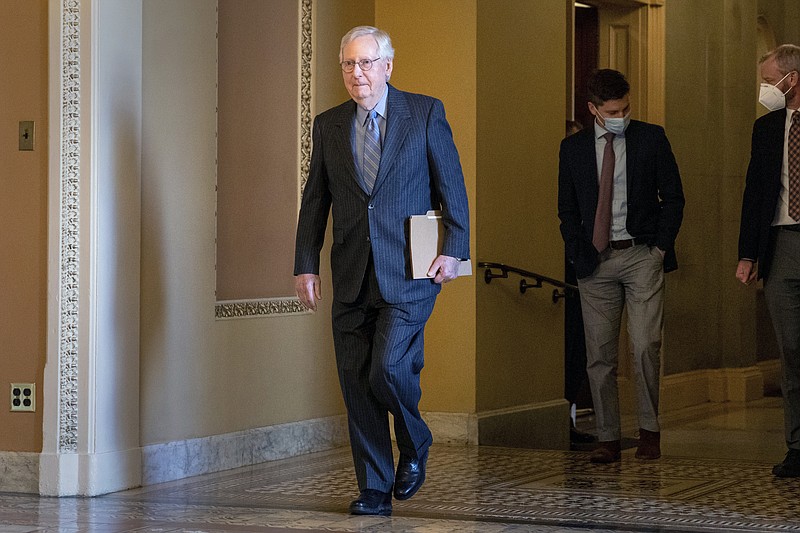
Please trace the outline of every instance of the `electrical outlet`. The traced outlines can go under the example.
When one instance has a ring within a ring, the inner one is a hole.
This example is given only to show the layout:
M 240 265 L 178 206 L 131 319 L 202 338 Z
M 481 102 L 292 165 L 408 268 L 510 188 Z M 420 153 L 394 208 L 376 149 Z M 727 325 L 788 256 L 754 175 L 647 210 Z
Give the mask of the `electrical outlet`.
M 18 412 L 35 412 L 35 383 L 11 383 L 10 390 L 11 396 L 11 411 Z

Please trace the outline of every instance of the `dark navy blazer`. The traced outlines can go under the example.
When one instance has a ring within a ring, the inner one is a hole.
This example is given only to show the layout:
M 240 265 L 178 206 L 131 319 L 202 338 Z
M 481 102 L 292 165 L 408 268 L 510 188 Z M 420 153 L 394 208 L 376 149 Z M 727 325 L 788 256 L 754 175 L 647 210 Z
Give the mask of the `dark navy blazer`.
M 352 99 L 317 116 L 313 128 L 313 146 L 309 176 L 303 193 L 296 240 L 294 274 L 319 273 L 320 252 L 324 239 L 329 212 L 332 207 L 333 237 L 331 256 L 334 299 L 351 303 L 358 296 L 371 249 L 381 295 L 389 304 L 419 300 L 438 294 L 441 287 L 428 279 L 414 280 L 411 275 L 407 228 L 409 216 L 423 214 L 432 209 L 441 209 L 446 230 L 442 254 L 464 259 L 469 258 L 469 221 L 467 197 L 461 165 L 442 102 L 432 97 L 400 91 L 388 84 L 386 128 L 378 174 L 371 196 L 365 192 L 353 156 L 352 144 L 355 103 Z
M 752 134 L 751 157 L 747 172 L 745 189 L 743 198 L 738 249 L 740 259 L 747 258 L 758 262 L 758 279 L 767 276 L 772 257 L 772 251 L 769 245 L 771 224 L 774 217 L 780 193 L 786 115 L 787 111 L 783 109 L 766 114 L 755 121 Z
M 674 245 L 682 220 L 685 201 L 678 167 L 663 128 L 653 124 L 632 120 L 625 131 L 626 152 L 627 206 L 626 230 L 634 238 L 665 251 L 664 268 L 667 272 L 678 268 Z M 561 221 L 560 229 L 565 242 L 567 259 L 574 265 L 577 278 L 582 278 L 591 275 L 599 263 L 599 254 L 591 242 L 599 189 L 594 127 L 588 127 L 564 139 L 560 148 L 558 199 L 558 215 Z

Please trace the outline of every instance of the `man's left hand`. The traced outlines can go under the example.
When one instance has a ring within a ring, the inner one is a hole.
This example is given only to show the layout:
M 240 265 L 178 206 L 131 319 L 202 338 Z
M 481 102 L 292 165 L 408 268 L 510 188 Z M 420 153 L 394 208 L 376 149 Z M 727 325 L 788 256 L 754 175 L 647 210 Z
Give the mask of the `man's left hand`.
M 428 272 L 428 277 L 433 277 L 433 281 L 438 284 L 445 283 L 454 279 L 458 276 L 459 265 L 460 261 L 456 258 L 451 256 L 439 255 L 432 264 Z

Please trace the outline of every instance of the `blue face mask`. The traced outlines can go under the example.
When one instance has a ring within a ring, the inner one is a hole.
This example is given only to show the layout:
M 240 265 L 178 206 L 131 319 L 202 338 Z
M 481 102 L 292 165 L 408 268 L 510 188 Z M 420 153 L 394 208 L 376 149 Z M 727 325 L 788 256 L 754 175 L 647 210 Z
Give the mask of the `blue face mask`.
M 604 122 L 603 126 L 607 131 L 616 135 L 620 135 L 624 133 L 630 122 L 630 111 L 625 117 L 621 118 L 610 118 L 602 117 Z

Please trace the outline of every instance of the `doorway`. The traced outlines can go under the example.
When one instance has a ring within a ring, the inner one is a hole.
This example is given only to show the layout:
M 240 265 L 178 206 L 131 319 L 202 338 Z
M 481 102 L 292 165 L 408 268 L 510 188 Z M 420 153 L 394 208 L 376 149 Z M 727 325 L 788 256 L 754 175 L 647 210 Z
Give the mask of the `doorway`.
M 582 127 L 592 127 L 593 119 L 586 103 L 588 99 L 586 84 L 593 71 L 600 68 L 611 68 L 622 72 L 630 82 L 632 115 L 634 119 L 663 124 L 664 110 L 664 36 L 665 32 L 663 6 L 658 2 L 643 3 L 636 0 L 583 0 L 570 2 L 573 13 L 572 100 L 572 109 L 567 108 L 567 120 L 573 119 Z M 565 397 L 579 410 L 591 408 L 591 397 L 585 373 L 585 349 L 579 297 L 566 298 L 565 313 Z M 620 393 L 620 407 L 623 413 L 635 412 L 634 386 L 631 375 L 627 334 L 623 326 L 620 337 L 618 378 Z M 565 282 L 576 284 L 575 273 L 565 260 Z
M 599 67 L 599 12 L 598 7 L 575 1 L 574 8 L 574 18 L 573 95 L 571 115 L 573 122 L 568 121 L 566 135 L 576 130 L 593 126 L 593 117 L 586 104 L 588 100 L 587 82 L 592 73 Z M 564 315 L 565 319 L 564 337 L 565 357 L 565 398 L 570 404 L 574 424 L 576 414 L 590 413 L 593 406 L 586 370 L 586 354 L 582 315 L 579 294 L 567 291 L 565 299 Z M 565 258 L 565 282 L 577 286 L 577 278 L 573 267 Z

